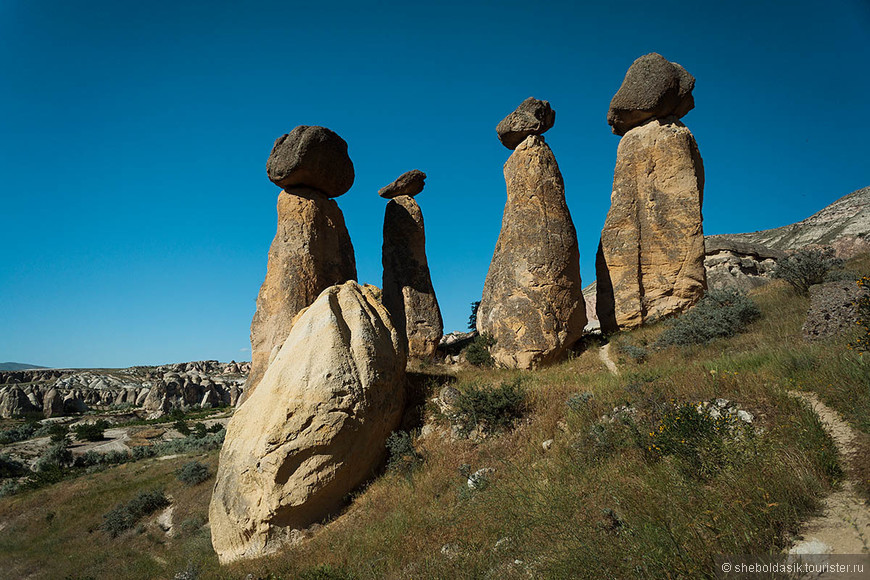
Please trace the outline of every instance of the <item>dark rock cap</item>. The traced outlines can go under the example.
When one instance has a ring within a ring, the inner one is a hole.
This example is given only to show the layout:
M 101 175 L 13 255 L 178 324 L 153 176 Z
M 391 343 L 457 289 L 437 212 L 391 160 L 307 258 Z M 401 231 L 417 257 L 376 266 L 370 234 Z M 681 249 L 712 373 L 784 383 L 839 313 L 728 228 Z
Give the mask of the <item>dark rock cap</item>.
M 621 135 L 650 119 L 672 116 L 679 118 L 695 107 L 692 92 L 696 79 L 680 65 L 669 61 L 657 53 L 650 53 L 635 60 L 628 70 L 619 89 L 611 101 L 607 119 L 614 134 Z
M 320 191 L 329 197 L 337 197 L 348 191 L 352 185 L 355 177 L 353 164 L 347 152 L 348 145 L 339 135 L 325 127 L 300 125 L 276 140 L 267 162 L 267 173 L 270 180 L 283 189 L 298 187 L 308 187 Z
M 548 101 L 544 101 L 529 97 L 520 104 L 517 109 L 504 118 L 496 127 L 498 137 L 504 146 L 512 150 L 530 135 L 540 135 L 552 128 L 555 122 L 555 112 L 551 107 Z
M 403 174 L 390 184 L 379 190 L 378 195 L 387 199 L 391 199 L 401 195 L 415 196 L 420 193 L 424 189 L 426 174 L 420 170 L 414 169 Z

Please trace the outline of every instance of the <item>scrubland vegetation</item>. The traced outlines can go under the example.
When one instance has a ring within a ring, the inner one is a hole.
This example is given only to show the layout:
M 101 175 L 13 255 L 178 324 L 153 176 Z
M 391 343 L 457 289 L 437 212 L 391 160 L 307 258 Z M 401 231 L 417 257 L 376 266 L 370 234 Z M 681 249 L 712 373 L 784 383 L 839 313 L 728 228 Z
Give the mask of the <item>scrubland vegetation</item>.
M 735 328 L 700 340 L 668 340 L 680 323 L 667 322 L 610 337 L 620 375 L 606 371 L 595 344 L 565 363 L 532 373 L 470 366 L 454 374 L 434 364 L 415 372 L 421 422 L 389 439 L 389 469 L 350 499 L 347 509 L 303 544 L 272 557 L 220 567 L 211 549 L 206 519 L 218 449 L 180 447 L 168 458 L 147 457 L 0 499 L 0 546 L 6 572 L 18 577 L 71 578 L 255 578 L 711 578 L 713 557 L 718 554 L 775 553 L 787 548 L 803 520 L 816 513 L 824 496 L 848 473 L 870 488 L 870 358 L 853 344 L 867 329 L 856 324 L 855 335 L 814 343 L 803 342 L 800 332 L 809 299 L 783 281 L 775 281 L 745 297 L 708 300 L 737 308 Z M 789 391 L 810 390 L 842 414 L 859 433 L 859 453 L 842 461 L 815 414 Z M 107 516 L 149 490 L 160 490 L 173 507 L 171 536 L 155 523 L 155 515 L 142 515 L 127 527 L 106 529 Z M 459 394 L 448 408 L 431 402 L 449 383 Z M 689 323 L 709 327 L 723 311 L 688 317 Z M 866 258 L 845 265 L 860 274 L 870 273 L 870 261 Z M 681 336 L 691 336 L 700 328 L 683 328 Z M 4 474 L 17 467 L 0 462 Z

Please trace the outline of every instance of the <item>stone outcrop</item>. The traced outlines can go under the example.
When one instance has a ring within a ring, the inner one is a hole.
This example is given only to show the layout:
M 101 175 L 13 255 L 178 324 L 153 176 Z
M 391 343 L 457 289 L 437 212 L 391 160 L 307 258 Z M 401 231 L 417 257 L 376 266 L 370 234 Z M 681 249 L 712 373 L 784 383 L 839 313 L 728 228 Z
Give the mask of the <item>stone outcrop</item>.
M 533 135 L 526 138 L 511 155 L 504 166 L 507 195 L 501 230 L 486 280 L 477 318 L 477 331 L 491 334 L 496 341 L 490 352 L 498 364 L 507 367 L 528 369 L 555 362 L 565 355 L 582 334 L 586 319 L 579 267 L 579 254 L 576 233 L 566 202 L 563 179 L 553 154 L 542 136 Z
M 431 280 L 425 248 L 425 232 L 422 212 L 416 200 L 409 195 L 398 195 L 387 204 L 384 221 L 382 258 L 383 268 L 383 301 L 399 334 L 407 341 L 409 357 L 428 359 L 434 355 L 443 333 L 443 324 L 440 310 Z
M 734 289 L 745 293 L 770 281 L 776 268 L 777 261 L 785 257 L 785 253 L 762 245 L 720 238 L 705 237 L 705 258 L 704 263 L 708 287 L 713 290 L 724 289 Z
M 611 101 L 607 119 L 615 134 L 624 135 L 631 129 L 638 126 L 651 119 L 670 117 L 681 118 L 694 107 L 694 99 L 692 93 L 695 83 L 694 77 L 678 64 L 670 62 L 657 53 L 650 53 L 639 58 L 630 66 L 619 89 Z
M 611 204 L 603 229 L 596 262 L 597 284 L 597 312 L 603 333 L 638 326 L 645 322 L 682 312 L 700 300 L 707 286 L 704 265 L 705 250 L 701 211 L 704 181 L 703 164 L 694 138 L 689 130 L 674 118 L 651 121 L 630 131 L 621 139 L 618 149 Z
M 379 196 L 388 199 L 392 199 L 398 196 L 415 196 L 423 191 L 425 184 L 426 174 L 420 170 L 414 169 L 403 174 L 390 184 L 379 190 Z
M 525 100 L 511 113 L 498 124 L 496 129 L 498 137 L 502 144 L 509 149 L 513 150 L 530 135 L 541 135 L 555 125 L 555 112 L 551 107 L 548 101 L 543 101 L 530 97 Z
M 325 288 L 356 278 L 357 274 L 353 247 L 345 225 L 343 214 L 335 202 L 312 190 L 295 189 L 291 192 L 282 192 L 278 199 L 278 225 L 276 234 L 269 251 L 267 273 L 258 295 L 256 312 L 251 325 L 252 368 L 242 400 L 248 397 L 264 374 L 272 357 L 277 353 L 288 334 L 292 320 L 299 311 L 311 304 Z
M 313 126 L 298 126 L 289 133 L 277 138 L 267 162 L 267 173 L 270 180 L 283 189 L 305 188 L 317 190 L 329 197 L 337 197 L 348 191 L 352 185 L 355 177 L 353 164 L 348 154 L 347 143 L 338 135 L 325 127 Z
M 702 220 L 704 177 L 703 163 L 693 135 L 678 119 L 694 107 L 692 93 L 695 80 L 685 69 L 652 52 L 636 60 L 630 67 L 620 88 L 612 100 L 607 120 L 616 134 L 623 135 L 618 147 L 610 209 L 605 222 L 596 258 L 596 310 L 602 331 L 607 333 L 682 312 L 700 300 L 707 286 L 704 264 L 705 250 Z
M 16 417 L 21 417 L 42 410 L 32 403 L 25 390 L 16 385 L 0 389 L 0 418 L 5 419 Z
M 837 281 L 814 285 L 809 288 L 810 306 L 802 331 L 805 340 L 812 341 L 847 333 L 855 330 L 859 314 L 857 303 L 868 291 L 860 286 L 854 281 Z
M 300 313 L 274 362 L 269 367 L 257 390 L 236 411 L 228 425 L 209 513 L 213 545 L 222 563 L 269 554 L 297 538 L 300 531 L 339 510 L 346 495 L 372 476 L 384 458 L 386 437 L 398 426 L 403 412 L 405 381 L 405 354 L 399 335 L 374 292 L 351 281 L 326 289 L 310 307 Z

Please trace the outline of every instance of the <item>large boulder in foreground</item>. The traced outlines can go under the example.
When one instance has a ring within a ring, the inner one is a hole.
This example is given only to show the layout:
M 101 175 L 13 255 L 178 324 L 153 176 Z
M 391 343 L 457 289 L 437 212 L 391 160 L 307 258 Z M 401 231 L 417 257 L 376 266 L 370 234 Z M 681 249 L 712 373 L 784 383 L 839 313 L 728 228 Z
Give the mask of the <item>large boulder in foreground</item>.
M 347 143 L 336 133 L 324 127 L 302 125 L 295 128 L 288 134 L 283 135 L 276 140 L 267 162 L 267 173 L 270 180 L 284 190 L 298 187 L 315 189 L 330 197 L 337 197 L 348 191 L 352 185 L 355 177 L 353 164 L 349 156 Z
M 548 101 L 543 101 L 530 97 L 525 100 L 511 113 L 498 124 L 496 130 L 499 139 L 505 147 L 513 150 L 530 135 L 541 135 L 555 125 L 555 112 Z
M 705 251 L 701 212 L 704 181 L 703 163 L 694 138 L 689 130 L 675 119 L 656 120 L 631 130 L 621 139 L 618 149 L 611 203 L 602 233 L 596 264 L 597 282 L 597 311 L 603 332 L 611 332 L 682 312 L 700 299 L 706 288 L 704 261 Z
M 635 60 L 628 70 L 619 89 L 611 101 L 607 118 L 614 134 L 621 135 L 651 119 L 670 117 L 681 118 L 694 107 L 694 99 L 692 93 L 695 83 L 695 78 L 677 63 L 673 63 L 656 53 L 650 53 Z
M 384 460 L 386 437 L 398 427 L 404 409 L 406 356 L 398 334 L 373 291 L 352 281 L 326 289 L 316 301 L 299 315 L 277 357 L 248 401 L 238 409 L 228 424 L 209 513 L 213 545 L 222 563 L 265 555 L 295 541 L 301 530 L 341 509 L 345 496 L 372 476 Z
M 336 203 L 313 190 L 295 189 L 290 192 L 282 192 L 278 199 L 278 223 L 277 232 L 269 250 L 267 272 L 257 299 L 257 309 L 251 324 L 251 340 L 252 358 L 251 369 L 241 400 L 249 398 L 267 369 L 271 359 L 275 356 L 288 335 L 292 321 L 298 312 L 312 303 L 325 288 L 357 278 L 354 250 L 341 211 Z
M 497 341 L 490 351 L 498 364 L 507 367 L 528 369 L 555 362 L 565 355 L 582 334 L 586 319 L 579 267 L 579 253 L 576 232 L 566 203 L 563 179 L 552 151 L 541 136 L 532 135 L 520 144 L 505 163 L 504 172 L 507 185 L 507 199 L 500 233 L 486 280 L 477 318 L 477 328 L 480 333 L 490 333 Z
M 383 265 L 383 302 L 400 334 L 407 339 L 409 357 L 428 359 L 434 355 L 443 333 L 443 324 L 440 310 L 432 283 L 426 254 L 424 221 L 421 210 L 415 199 L 407 195 L 401 195 L 391 200 L 387 205 L 384 222 L 382 259 Z

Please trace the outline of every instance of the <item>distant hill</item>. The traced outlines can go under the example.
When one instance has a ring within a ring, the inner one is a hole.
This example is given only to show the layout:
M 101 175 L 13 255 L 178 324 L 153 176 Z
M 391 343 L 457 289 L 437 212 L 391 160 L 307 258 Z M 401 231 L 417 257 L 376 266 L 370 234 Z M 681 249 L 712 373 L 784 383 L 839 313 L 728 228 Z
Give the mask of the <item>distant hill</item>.
M 848 246 L 852 251 L 848 253 L 866 251 L 870 246 L 870 187 L 865 187 L 842 197 L 825 208 L 800 222 L 772 229 L 748 233 L 730 234 L 707 236 L 707 240 L 727 240 L 753 243 L 780 250 L 796 250 L 809 245 L 832 245 L 839 251 L 839 246 Z
M 2 362 L 0 365 L 0 371 L 15 371 L 19 370 L 40 369 L 50 368 L 46 367 L 22 363 L 10 362 Z

